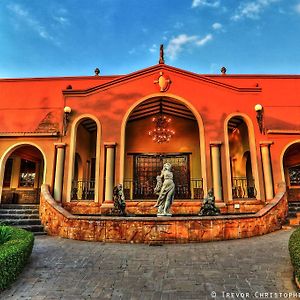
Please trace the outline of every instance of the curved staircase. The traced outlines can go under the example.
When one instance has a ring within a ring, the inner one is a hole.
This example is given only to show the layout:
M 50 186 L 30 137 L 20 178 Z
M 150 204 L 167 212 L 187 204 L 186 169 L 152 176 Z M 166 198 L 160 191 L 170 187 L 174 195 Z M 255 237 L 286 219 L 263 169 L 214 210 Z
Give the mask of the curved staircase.
M 0 223 L 25 229 L 32 232 L 36 235 L 46 234 L 39 218 L 39 205 L 35 204 L 0 204 Z

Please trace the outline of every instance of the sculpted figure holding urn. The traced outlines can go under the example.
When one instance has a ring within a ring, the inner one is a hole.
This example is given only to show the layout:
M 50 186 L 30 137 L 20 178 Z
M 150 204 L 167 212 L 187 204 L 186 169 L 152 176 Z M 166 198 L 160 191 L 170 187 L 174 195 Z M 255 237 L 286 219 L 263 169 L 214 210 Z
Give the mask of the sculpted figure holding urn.
M 171 171 L 172 167 L 170 163 L 165 163 L 161 172 L 161 175 L 157 176 L 157 184 L 154 190 L 157 195 L 159 195 L 157 202 L 154 207 L 158 207 L 157 217 L 158 216 L 169 216 L 173 215 L 169 212 L 171 206 L 174 199 L 175 187 L 175 185 L 173 181 L 173 174 Z

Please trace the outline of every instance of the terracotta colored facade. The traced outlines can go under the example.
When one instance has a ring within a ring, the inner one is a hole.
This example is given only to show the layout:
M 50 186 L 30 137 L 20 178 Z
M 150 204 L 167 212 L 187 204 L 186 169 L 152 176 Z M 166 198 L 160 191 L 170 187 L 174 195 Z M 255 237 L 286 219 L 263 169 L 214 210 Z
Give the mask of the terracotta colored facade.
M 155 214 L 153 207 L 155 199 L 151 198 L 151 187 L 145 177 L 142 166 L 154 160 L 151 172 L 155 172 L 154 165 L 169 159 L 178 164 L 179 173 L 177 186 L 183 185 L 172 207 L 174 214 L 194 214 L 199 212 L 201 200 L 207 193 L 208 189 L 213 187 L 218 205 L 223 213 L 256 213 L 275 197 L 277 184 L 283 181 L 287 184 L 289 201 L 300 200 L 300 109 L 298 95 L 300 91 L 300 75 L 205 75 L 193 73 L 163 64 L 159 64 L 127 75 L 18 79 L 0 79 L 0 190 L 2 203 L 25 203 L 38 201 L 39 189 L 42 184 L 48 184 L 53 197 L 72 213 L 87 214 L 109 213 L 112 208 L 112 187 L 118 183 L 124 184 L 128 212 L 136 214 Z M 169 143 L 154 143 L 148 133 L 153 128 L 152 117 L 160 113 L 170 116 L 176 132 Z M 254 110 L 257 103 L 262 106 L 260 127 L 258 123 L 258 112 Z M 64 112 L 64 107 L 71 107 L 71 112 L 66 120 Z

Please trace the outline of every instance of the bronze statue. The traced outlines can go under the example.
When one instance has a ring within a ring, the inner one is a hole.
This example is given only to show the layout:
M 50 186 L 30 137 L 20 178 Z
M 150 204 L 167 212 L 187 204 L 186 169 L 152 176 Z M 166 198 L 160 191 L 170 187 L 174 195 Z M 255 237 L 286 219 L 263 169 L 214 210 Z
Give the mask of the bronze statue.
M 202 207 L 199 213 L 200 216 L 211 216 L 218 215 L 220 212 L 219 207 L 218 209 L 215 205 L 215 199 L 212 188 L 210 189 L 206 198 L 204 198 Z
M 125 210 L 126 206 L 124 193 L 122 184 L 118 184 L 118 185 L 114 187 L 113 191 L 114 209 L 117 214 L 125 216 L 126 214 Z
M 165 63 L 164 58 L 164 47 L 162 43 L 160 46 L 160 55 L 159 64 L 164 64 Z

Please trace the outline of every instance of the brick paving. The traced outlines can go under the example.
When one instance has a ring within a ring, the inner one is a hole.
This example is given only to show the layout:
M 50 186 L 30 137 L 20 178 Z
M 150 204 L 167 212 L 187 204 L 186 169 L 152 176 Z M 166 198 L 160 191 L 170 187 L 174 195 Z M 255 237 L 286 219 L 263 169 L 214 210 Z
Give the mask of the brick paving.
M 293 273 L 288 252 L 288 239 L 293 230 L 283 230 L 263 236 L 246 239 L 192 244 L 172 244 L 160 246 L 152 246 L 141 244 L 114 244 L 78 241 L 46 236 L 37 236 L 30 262 L 11 288 L 0 294 L 0 299 L 30 299 L 35 300 L 68 299 L 72 300 L 87 299 L 171 299 L 271 299 L 271 294 L 263 298 L 258 298 L 255 292 L 264 293 L 296 292 L 296 288 L 293 283 L 292 278 Z M 224 293 L 232 293 L 236 295 L 229 295 Z M 287 299 L 283 297 L 278 299 Z

